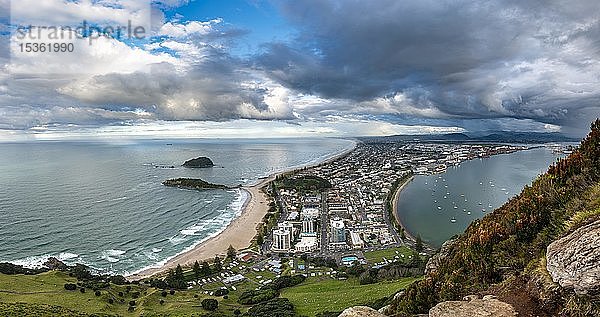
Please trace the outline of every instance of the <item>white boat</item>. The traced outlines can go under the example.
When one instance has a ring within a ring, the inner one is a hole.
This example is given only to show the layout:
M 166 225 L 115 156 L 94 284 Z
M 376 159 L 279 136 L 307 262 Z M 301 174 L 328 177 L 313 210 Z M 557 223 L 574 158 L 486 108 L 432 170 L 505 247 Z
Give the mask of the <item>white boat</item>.
M 451 223 L 456 223 L 457 219 L 456 221 L 456 218 L 452 217 L 451 221 L 450 219 Z

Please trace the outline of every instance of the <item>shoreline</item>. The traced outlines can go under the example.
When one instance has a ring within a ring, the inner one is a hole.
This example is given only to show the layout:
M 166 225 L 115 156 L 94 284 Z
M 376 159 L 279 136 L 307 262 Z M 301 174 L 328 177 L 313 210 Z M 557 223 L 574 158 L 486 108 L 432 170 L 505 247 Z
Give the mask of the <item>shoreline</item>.
M 273 173 L 266 177 L 260 178 L 254 185 L 238 187 L 249 194 L 241 209 L 239 216 L 235 217 L 220 233 L 198 244 L 190 250 L 178 254 L 159 267 L 147 268 L 125 277 L 130 281 L 148 278 L 165 272 L 170 269 L 174 269 L 177 265 L 186 266 L 191 266 L 196 261 L 202 261 L 214 259 L 215 255 L 224 258 L 228 248 L 231 244 L 237 251 L 249 248 L 258 232 L 257 228 L 268 211 L 270 198 L 263 189 L 279 176 L 306 168 L 314 167 L 329 163 L 344 157 L 354 150 L 358 144 L 355 140 L 353 146 L 322 161 L 291 168 L 291 169 Z
M 411 182 L 412 182 L 415 177 L 414 175 L 407 180 L 399 187 L 398 188 L 394 194 L 392 204 L 392 210 L 394 218 L 396 222 L 404 232 L 407 239 L 414 241 L 416 241 L 416 237 L 415 237 L 408 231 L 406 227 L 401 221 L 399 216 L 398 215 L 398 204 L 397 202 L 400 194 L 405 187 Z

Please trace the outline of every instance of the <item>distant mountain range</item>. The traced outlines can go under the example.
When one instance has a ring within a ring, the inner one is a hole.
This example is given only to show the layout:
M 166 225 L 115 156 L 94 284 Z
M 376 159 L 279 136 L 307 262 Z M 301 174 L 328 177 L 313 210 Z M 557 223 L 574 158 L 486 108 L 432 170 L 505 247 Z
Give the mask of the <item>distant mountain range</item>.
M 367 142 L 381 142 L 416 141 L 441 142 L 483 142 L 506 143 L 540 143 L 563 142 L 578 142 L 579 139 L 566 136 L 557 132 L 550 133 L 498 131 L 479 135 L 471 135 L 463 133 L 437 134 L 413 135 L 399 135 L 380 137 L 363 137 L 358 139 Z

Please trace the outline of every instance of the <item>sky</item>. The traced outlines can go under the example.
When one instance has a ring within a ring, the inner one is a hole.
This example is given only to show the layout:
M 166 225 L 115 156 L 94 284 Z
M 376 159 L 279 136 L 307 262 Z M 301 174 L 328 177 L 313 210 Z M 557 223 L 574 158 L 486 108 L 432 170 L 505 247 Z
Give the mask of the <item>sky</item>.
M 478 133 L 501 130 L 543 132 L 560 132 L 570 136 L 583 137 L 593 119 L 600 117 L 600 3 L 596 0 L 401 0 L 230 0 L 0 0 L 0 140 L 10 141 L 77 138 L 270 137 L 349 136 L 463 132 Z M 143 27 L 144 36 L 136 37 L 89 33 L 85 36 L 73 36 L 84 22 L 99 29 L 130 25 Z M 66 43 L 72 51 L 23 52 L 23 44 Z M 52 38 L 52 28 L 72 26 L 70 37 Z

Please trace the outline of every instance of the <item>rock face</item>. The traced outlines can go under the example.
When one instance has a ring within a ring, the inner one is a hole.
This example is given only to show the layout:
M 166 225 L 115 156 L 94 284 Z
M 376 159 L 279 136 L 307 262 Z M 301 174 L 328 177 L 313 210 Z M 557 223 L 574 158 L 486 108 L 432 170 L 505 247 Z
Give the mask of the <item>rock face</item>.
M 440 303 L 434 307 L 429 312 L 429 317 L 514 317 L 518 315 L 511 305 L 496 299 L 492 296 L 486 296 L 482 299 L 478 299 L 477 296 L 472 295 L 465 297 L 465 301 L 449 301 Z
M 384 317 L 386 316 L 382 314 L 378 312 L 378 311 L 368 307 L 362 306 L 355 306 L 357 307 L 352 307 L 345 310 L 338 316 L 341 317 Z
M 576 230 L 572 233 L 550 244 L 547 248 L 546 258 L 547 262 L 546 267 L 554 282 L 558 283 L 561 287 L 574 290 L 576 294 L 598 294 L 600 290 L 600 220 L 599 220 Z
M 438 253 L 437 253 L 429 259 L 426 265 L 425 270 L 425 274 L 431 273 L 435 271 L 443 260 L 448 254 L 452 246 L 456 241 L 456 239 L 450 239 L 443 243 L 443 244 Z
M 207 168 L 212 167 L 215 165 L 214 164 L 210 158 L 206 157 L 199 157 L 197 158 L 191 159 L 185 162 L 184 162 L 183 166 L 185 167 L 194 168 Z
M 42 264 L 45 267 L 51 270 L 59 270 L 63 271 L 67 269 L 68 268 L 66 264 L 54 257 L 50 257 L 47 261 Z

